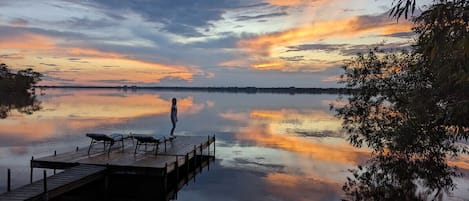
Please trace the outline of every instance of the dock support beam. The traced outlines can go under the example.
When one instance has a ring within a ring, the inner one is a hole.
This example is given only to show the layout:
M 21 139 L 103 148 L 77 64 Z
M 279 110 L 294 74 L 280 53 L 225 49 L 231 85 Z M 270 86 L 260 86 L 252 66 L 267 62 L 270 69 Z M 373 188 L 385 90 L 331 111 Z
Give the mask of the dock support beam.
M 185 156 L 186 171 L 185 173 L 186 177 L 186 185 L 188 181 L 189 166 L 189 162 L 188 158 L 189 160 L 188 154 L 188 152 Z
M 43 172 L 43 184 L 44 196 L 44 200 L 48 201 L 46 200 L 48 200 L 48 196 L 47 183 L 47 173 L 45 169 Z
M 167 192 L 168 186 L 167 182 L 168 182 L 167 176 L 168 177 L 167 173 L 168 171 L 168 165 L 166 161 L 165 166 L 163 182 L 163 190 L 164 190 L 163 194 L 164 196 Z
M 9 168 L 7 171 L 7 192 L 10 192 L 11 190 L 11 171 Z
M 32 162 L 34 159 L 33 155 L 31 158 L 30 165 L 30 181 L 31 185 L 33 181 L 33 169 Z
M 179 159 L 177 155 L 176 154 L 176 158 L 175 167 L 176 168 L 175 170 L 176 172 L 175 171 L 176 175 L 176 182 L 179 182 Z

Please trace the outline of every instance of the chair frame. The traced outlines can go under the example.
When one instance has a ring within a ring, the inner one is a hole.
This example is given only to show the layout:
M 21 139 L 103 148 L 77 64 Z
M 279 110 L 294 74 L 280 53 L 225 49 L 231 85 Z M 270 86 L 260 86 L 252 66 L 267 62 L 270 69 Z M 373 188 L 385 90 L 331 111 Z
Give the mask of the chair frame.
M 160 143 L 164 143 L 164 151 L 165 153 L 167 149 L 166 142 L 168 141 L 173 142 L 171 141 L 175 138 L 174 137 L 166 138 L 166 136 L 160 136 L 141 134 L 131 134 L 132 139 L 136 139 L 137 141 L 135 145 L 134 155 L 136 154 L 139 149 L 141 145 L 145 145 L 145 152 L 146 150 L 146 146 L 150 144 L 151 145 L 155 146 L 155 153 L 153 154 L 157 155 L 158 154 L 159 146 Z
M 106 151 L 106 145 L 109 145 L 108 149 L 108 153 L 109 155 L 112 147 L 115 143 L 120 141 L 122 150 L 124 150 L 124 139 L 129 138 L 124 136 L 123 134 L 113 134 L 109 135 L 100 133 L 87 133 L 86 136 L 90 138 L 91 138 L 91 140 L 88 151 L 88 156 L 90 152 L 93 145 L 102 142 L 103 144 L 103 151 Z M 118 135 L 118 139 L 116 139 L 117 137 Z

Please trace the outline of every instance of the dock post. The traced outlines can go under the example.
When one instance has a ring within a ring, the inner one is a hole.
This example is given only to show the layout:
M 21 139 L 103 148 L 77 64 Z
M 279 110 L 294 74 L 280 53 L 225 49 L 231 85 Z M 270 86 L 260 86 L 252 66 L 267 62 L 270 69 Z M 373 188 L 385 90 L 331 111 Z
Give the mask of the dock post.
M 163 182 L 163 187 L 164 191 L 163 194 L 164 196 L 167 192 L 167 184 L 168 186 L 167 181 L 168 181 L 167 177 L 168 165 L 166 161 L 165 166 Z
M 77 153 L 79 151 L 79 147 L 77 145 L 76 150 Z
M 58 156 L 57 155 L 57 153 L 55 149 L 54 151 L 54 157 Z M 56 173 L 56 169 L 54 167 L 53 172 L 54 176 Z
M 207 138 L 207 145 L 208 155 L 210 155 L 210 135 L 208 135 Z
M 7 192 L 10 192 L 11 190 L 11 171 L 9 168 L 7 171 Z
M 194 170 L 197 166 L 197 156 L 196 158 L 197 153 L 197 149 L 196 145 L 194 145 L 194 149 L 193 152 L 194 152 L 193 156 L 194 160 L 193 158 L 194 162 L 194 166 L 193 164 Z
M 43 184 L 44 196 L 44 200 L 48 201 L 46 200 L 48 200 L 48 196 L 47 183 L 47 174 L 46 170 L 43 170 Z
M 108 200 L 109 196 L 108 197 L 109 185 L 109 176 L 107 172 L 106 172 L 104 178 L 104 196 L 105 200 Z M 107 163 L 106 166 L 106 171 L 110 171 L 109 170 L 109 163 Z
M 185 156 L 186 171 L 185 176 L 186 174 L 186 185 L 188 181 L 189 168 L 188 154 L 188 152 Z
M 215 153 L 216 149 L 215 146 L 216 148 L 216 142 L 215 133 L 213 136 L 213 145 L 214 143 L 213 150 L 214 154 L 213 154 L 215 158 L 215 154 L 216 152 Z
M 30 181 L 31 185 L 33 181 L 33 169 L 32 162 L 34 159 L 33 155 L 31 158 L 30 165 Z
M 176 174 L 176 182 L 179 183 L 179 160 L 178 155 L 176 155 L 176 159 L 175 166 L 176 170 L 175 168 Z

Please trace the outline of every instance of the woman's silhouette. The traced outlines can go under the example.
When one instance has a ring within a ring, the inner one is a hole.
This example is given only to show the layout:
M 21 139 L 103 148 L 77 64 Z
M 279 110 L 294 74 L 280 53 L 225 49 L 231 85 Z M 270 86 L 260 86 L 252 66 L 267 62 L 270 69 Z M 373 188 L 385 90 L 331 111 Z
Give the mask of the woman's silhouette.
M 178 121 L 177 116 L 177 105 L 176 107 L 177 102 L 176 98 L 172 98 L 171 115 L 170 114 L 172 125 L 172 127 L 170 135 L 173 136 L 174 131 L 176 126 L 176 122 Z

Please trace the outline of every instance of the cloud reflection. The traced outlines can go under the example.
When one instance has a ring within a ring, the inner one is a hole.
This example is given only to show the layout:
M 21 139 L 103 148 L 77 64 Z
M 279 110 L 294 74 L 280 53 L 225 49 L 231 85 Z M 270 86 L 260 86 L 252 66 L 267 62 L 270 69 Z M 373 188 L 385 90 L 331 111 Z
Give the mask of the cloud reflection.
M 299 153 L 316 160 L 332 162 L 351 165 L 359 164 L 368 158 L 368 151 L 356 149 L 350 145 L 342 138 L 326 138 L 329 137 L 338 137 L 337 133 L 340 133 L 341 123 L 332 115 L 323 111 L 317 110 L 304 110 L 282 109 L 280 110 L 254 110 L 249 113 L 237 113 L 231 112 L 223 113 L 219 116 L 229 119 L 244 122 L 246 126 L 239 129 L 235 134 L 236 138 L 240 140 L 255 142 L 257 146 L 270 147 Z M 304 138 L 304 132 L 310 133 L 317 132 L 330 133 L 331 136 L 318 135 L 320 138 Z M 325 139 L 329 143 L 324 143 Z

